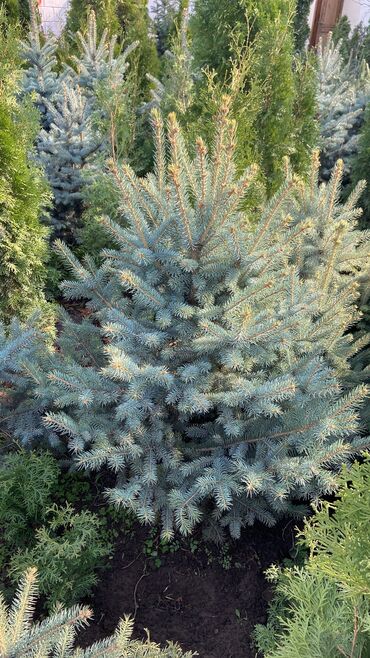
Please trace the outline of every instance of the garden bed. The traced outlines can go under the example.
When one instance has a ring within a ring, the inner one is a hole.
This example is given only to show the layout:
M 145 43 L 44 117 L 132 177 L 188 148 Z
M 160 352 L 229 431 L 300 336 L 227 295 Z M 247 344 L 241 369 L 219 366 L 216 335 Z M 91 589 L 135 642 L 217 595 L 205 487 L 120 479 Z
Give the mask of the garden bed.
M 196 544 L 194 552 L 180 543 L 175 543 L 175 552 L 162 555 L 159 547 L 160 558 L 147 556 L 145 552 L 151 551 L 152 540 L 148 538 L 148 529 L 137 527 L 130 537 L 125 534 L 119 537 L 110 567 L 102 576 L 90 602 L 94 610 L 94 619 L 89 628 L 80 635 L 79 644 L 85 646 L 114 632 L 120 618 L 127 614 L 135 617 L 135 637 L 144 638 L 148 628 L 152 640 L 165 645 L 167 640 L 178 642 L 186 650 L 196 651 L 201 658 L 253 658 L 256 652 L 251 646 L 251 634 L 256 623 L 264 623 L 271 591 L 264 577 L 264 570 L 274 562 L 280 562 L 292 553 L 295 521 L 286 521 L 273 528 L 257 525 L 245 531 L 240 542 L 227 544 L 227 550 L 213 546 L 205 549 L 203 543 Z M 161 559 L 161 566 L 155 566 L 155 559 Z

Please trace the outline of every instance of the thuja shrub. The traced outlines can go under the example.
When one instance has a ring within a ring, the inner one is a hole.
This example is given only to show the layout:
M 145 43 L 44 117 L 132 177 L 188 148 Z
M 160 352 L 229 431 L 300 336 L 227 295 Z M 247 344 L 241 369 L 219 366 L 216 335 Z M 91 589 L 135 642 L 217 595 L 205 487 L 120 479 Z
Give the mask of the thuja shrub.
M 30 104 L 19 99 L 21 67 L 20 55 L 18 43 L 19 32 L 17 27 L 8 24 L 4 11 L 0 7 L 0 47 L 2 55 L 0 66 L 0 165 L 1 169 L 0 184 L 0 320 L 8 323 L 14 315 L 25 319 L 37 306 L 43 306 L 46 315 L 46 305 L 43 291 L 46 277 L 47 241 L 48 231 L 41 225 L 40 218 L 49 200 L 47 185 L 41 172 L 32 161 L 33 144 L 38 130 L 37 116 Z
M 243 527 L 259 520 L 271 525 L 284 514 L 301 514 L 303 502 L 336 489 L 338 467 L 367 444 L 358 423 L 358 409 L 366 393 L 365 386 L 352 386 L 347 360 L 359 348 L 348 329 L 356 317 L 357 286 L 367 254 L 366 233 L 357 230 L 356 193 L 343 205 L 337 203 L 342 167 L 340 162 L 328 186 L 317 187 L 318 161 L 315 154 L 308 184 L 294 180 L 287 166 L 285 184 L 249 226 L 242 208 L 258 171 L 252 166 L 238 179 L 234 167 L 235 125 L 229 118 L 229 101 L 225 98 L 217 120 L 215 143 L 210 154 L 201 138 L 197 141 L 194 160 L 188 154 L 176 117 L 169 115 L 167 143 L 160 116 L 154 111 L 153 122 L 156 146 L 155 172 L 140 180 L 126 164 L 114 172 L 120 186 L 126 228 L 106 218 L 103 223 L 119 248 L 103 251 L 103 263 L 98 269 L 90 259 L 82 263 L 60 242 L 58 248 L 75 277 L 62 285 L 66 299 L 85 299 L 92 315 L 79 325 L 64 316 L 56 353 L 45 357 L 36 337 L 14 335 L 24 354 L 20 364 L 11 341 L 4 346 L 4 355 L 16 355 L 1 371 L 9 407 L 19 411 L 6 424 L 30 441 L 30 433 L 49 432 L 52 440 L 68 445 L 81 468 L 101 469 L 105 464 L 117 474 L 117 485 L 107 492 L 109 500 L 133 511 L 145 524 L 161 520 L 164 538 L 170 538 L 176 529 L 188 535 L 200 521 L 214 537 L 227 528 L 236 538 Z M 21 401 L 13 391 L 19 384 L 25 388 Z M 340 386 L 346 380 L 347 392 Z
M 324 502 L 317 508 L 311 519 L 307 520 L 304 529 L 300 534 L 300 542 L 311 551 L 305 567 L 279 570 L 272 567 L 268 573 L 273 580 L 277 580 L 275 597 L 272 604 L 267 625 L 255 628 L 258 647 L 267 658 L 292 658 L 296 656 L 338 658 L 343 655 L 358 658 L 367 655 L 370 649 L 369 615 L 370 611 L 370 589 L 369 566 L 370 542 L 368 529 L 370 520 L 369 504 L 370 500 L 370 463 L 368 455 L 363 464 L 355 463 L 350 472 L 345 468 L 340 477 L 339 498 L 334 503 Z
M 1 534 L 0 569 L 15 583 L 27 567 L 37 566 L 40 570 L 39 589 L 50 607 L 58 603 L 72 605 L 88 593 L 97 581 L 97 571 L 106 561 L 111 551 L 111 544 L 107 539 L 106 522 L 84 508 L 78 513 L 65 499 L 74 493 L 75 503 L 80 499 L 86 504 L 88 492 L 81 481 L 71 475 L 63 481 L 61 470 L 56 459 L 47 451 L 22 451 L 4 456 L 0 471 L 0 528 Z
M 53 608 L 57 603 L 72 605 L 81 600 L 83 596 L 89 594 L 92 588 L 97 582 L 97 569 L 102 567 L 113 547 L 100 536 L 103 524 L 96 515 L 87 510 L 83 510 L 78 513 L 67 503 L 63 506 L 54 505 L 45 511 L 45 523 L 35 530 L 35 540 L 32 545 L 24 549 L 19 549 L 10 560 L 9 569 L 9 575 L 15 584 L 26 568 L 35 566 L 40 570 L 39 585 L 40 593 L 46 597 L 49 609 Z

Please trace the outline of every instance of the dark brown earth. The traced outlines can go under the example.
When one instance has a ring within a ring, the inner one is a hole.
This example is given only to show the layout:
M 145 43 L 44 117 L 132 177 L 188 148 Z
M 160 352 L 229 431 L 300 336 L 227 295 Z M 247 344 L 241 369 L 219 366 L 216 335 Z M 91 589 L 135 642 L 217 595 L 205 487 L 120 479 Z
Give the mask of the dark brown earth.
M 94 607 L 95 621 L 79 637 L 79 645 L 84 646 L 113 633 L 120 618 L 127 614 L 135 617 L 135 638 L 146 638 L 145 629 L 149 629 L 151 639 L 164 645 L 167 639 L 178 642 L 184 650 L 194 650 L 202 658 L 255 658 L 256 652 L 251 645 L 251 634 L 256 623 L 265 623 L 267 606 L 271 596 L 271 591 L 263 572 L 272 563 L 281 562 L 292 551 L 294 539 L 294 521 L 289 521 L 270 529 L 259 525 L 245 531 L 239 541 L 231 543 L 225 559 L 222 549 L 213 546 L 205 551 L 202 546 L 193 553 L 181 543 L 176 552 L 162 557 L 162 565 L 158 568 L 143 552 L 148 531 L 140 527 L 136 529 L 131 537 L 124 536 L 118 539 L 117 546 L 110 568 L 103 573 L 90 602 Z

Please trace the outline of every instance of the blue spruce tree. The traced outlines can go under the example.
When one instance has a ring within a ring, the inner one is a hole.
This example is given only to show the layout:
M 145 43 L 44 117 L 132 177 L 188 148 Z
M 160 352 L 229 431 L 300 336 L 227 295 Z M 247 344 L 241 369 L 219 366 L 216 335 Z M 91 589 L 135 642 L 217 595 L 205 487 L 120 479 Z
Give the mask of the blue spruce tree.
M 57 246 L 75 278 L 63 284 L 65 299 L 88 299 L 92 317 L 79 325 L 65 318 L 55 355 L 23 358 L 17 367 L 28 391 L 22 396 L 41 401 L 48 412 L 38 422 L 70 448 L 81 468 L 98 469 L 107 464 L 117 475 L 117 485 L 107 493 L 111 501 L 133 510 L 142 522 L 151 523 L 160 517 L 165 538 L 177 530 L 187 535 L 201 521 L 214 536 L 226 528 L 237 538 L 242 527 L 259 520 L 272 525 L 281 515 L 302 513 L 301 502 L 335 490 L 338 466 L 369 443 L 361 434 L 357 410 L 367 391 L 363 385 L 351 386 L 347 361 L 358 348 L 348 330 L 356 313 L 357 286 L 367 251 L 364 233 L 355 230 L 357 214 L 353 196 L 344 207 L 337 202 L 342 164 L 338 166 L 329 185 L 317 188 L 318 163 L 315 155 L 310 182 L 306 186 L 293 178 L 287 166 L 285 184 L 263 210 L 257 225 L 248 226 L 242 208 L 245 197 L 252 192 L 257 168 L 251 167 L 237 180 L 234 167 L 235 125 L 229 118 L 227 98 L 221 107 L 212 154 L 199 138 L 194 159 L 190 158 L 174 114 L 169 116 L 167 145 L 159 113 L 152 113 L 156 151 L 155 172 L 140 180 L 128 165 L 112 170 L 120 190 L 127 229 L 104 217 L 102 221 L 118 247 L 105 250 L 103 265 L 98 268 L 88 259 L 81 264 L 62 242 Z M 22 433 L 28 439 L 24 421 Z
M 37 10 L 32 0 L 30 0 L 29 4 L 31 20 L 27 39 L 22 43 L 22 52 L 26 67 L 23 80 L 23 87 L 22 91 L 23 95 L 35 94 L 35 103 L 41 114 L 42 124 L 45 129 L 49 128 L 52 119 L 48 111 L 47 103 L 51 102 L 54 96 L 60 89 L 60 81 L 55 69 L 57 65 L 56 53 L 58 44 L 56 38 L 50 34 L 47 38 L 43 38 L 40 32 L 37 16 Z

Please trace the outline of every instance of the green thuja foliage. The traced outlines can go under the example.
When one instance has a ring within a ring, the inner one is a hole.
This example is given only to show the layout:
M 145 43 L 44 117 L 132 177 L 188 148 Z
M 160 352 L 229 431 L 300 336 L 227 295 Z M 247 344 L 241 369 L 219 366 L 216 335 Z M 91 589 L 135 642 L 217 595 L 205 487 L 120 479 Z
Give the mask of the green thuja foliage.
M 162 649 L 157 645 L 149 641 L 144 642 L 131 639 L 133 624 L 128 617 L 121 621 L 114 635 L 96 643 L 85 649 L 75 648 L 77 631 L 86 626 L 92 617 L 92 611 L 86 607 L 74 607 L 66 610 L 59 608 L 40 622 L 32 623 L 37 601 L 38 589 L 38 577 L 36 568 L 30 568 L 22 577 L 12 604 L 8 607 L 2 594 L 0 594 L 0 650 L 2 656 L 16 658 L 85 658 L 191 658 L 191 653 L 183 654 L 178 646 L 169 643 L 167 648 Z
M 20 66 L 17 29 L 6 25 L 3 12 L 0 18 L 0 46 L 2 53 L 2 59 L 0 67 L 0 165 L 1 169 L 0 186 L 0 315 L 2 320 L 8 322 L 13 315 L 25 319 L 37 306 L 46 306 L 43 291 L 46 277 L 47 241 L 48 231 L 40 224 L 40 217 L 49 201 L 49 195 L 46 183 L 41 172 L 32 160 L 33 145 L 38 129 L 37 113 L 33 109 L 29 102 L 19 100 L 20 78 Z
M 231 112 L 237 123 L 237 159 L 240 171 L 253 162 L 257 162 L 261 170 L 261 177 L 270 195 L 277 189 L 283 178 L 282 156 L 290 155 L 295 170 L 301 174 L 307 173 L 311 149 L 317 144 L 316 103 L 316 78 L 313 58 L 300 58 L 294 56 L 293 24 L 295 3 L 270 0 L 261 6 L 243 0 L 243 22 L 237 22 L 230 37 L 228 65 L 225 71 L 220 64 L 216 70 L 201 74 L 197 66 L 195 35 L 187 36 L 185 20 L 177 37 L 173 40 L 171 53 L 167 55 L 163 75 L 160 81 L 153 80 L 152 101 L 147 107 L 160 107 L 163 113 L 176 112 L 191 144 L 198 133 L 209 141 L 213 136 L 213 117 L 225 93 L 231 97 Z M 204 25 L 204 44 L 213 32 Z
M 297 51 L 301 51 L 305 48 L 310 32 L 308 21 L 311 5 L 311 0 L 297 0 L 296 5 L 296 12 L 294 20 L 294 29 L 295 47 Z
M 96 515 L 86 510 L 77 513 L 67 502 L 64 507 L 55 505 L 45 511 L 44 524 L 36 529 L 33 545 L 17 551 L 11 558 L 8 572 L 15 583 L 24 570 L 35 565 L 40 572 L 39 585 L 40 592 L 46 597 L 49 609 L 53 608 L 58 602 L 67 605 L 73 605 L 90 592 L 92 588 L 97 582 L 96 570 L 101 568 L 112 550 L 112 546 L 100 535 L 103 525 Z
M 200 69 L 208 67 L 217 71 L 222 79 L 229 70 L 232 58 L 233 45 L 232 32 L 242 30 L 242 39 L 246 39 L 248 35 L 248 28 L 245 18 L 245 0 L 235 0 L 231 2 L 227 0 L 196 0 L 191 21 L 191 29 L 195 66 Z
M 300 514 L 299 499 L 315 499 L 322 493 L 336 490 L 338 466 L 367 443 L 359 428 L 357 409 L 367 390 L 350 384 L 348 360 L 359 348 L 348 330 L 356 317 L 357 284 L 368 253 L 365 232 L 356 231 L 356 195 L 343 206 L 338 203 L 341 174 L 340 163 L 329 185 L 317 187 L 318 163 L 316 158 L 308 184 L 295 181 L 287 168 L 285 184 L 250 225 L 241 209 L 257 173 L 254 166 L 238 178 L 234 166 L 235 125 L 228 115 L 228 102 L 225 98 L 217 121 L 216 140 L 210 154 L 200 138 L 191 158 L 174 115 L 170 115 L 166 142 L 159 114 L 153 116 L 156 147 L 156 172 L 140 180 L 128 165 L 117 168 L 125 227 L 106 218 L 103 222 L 119 248 L 105 250 L 99 269 L 89 259 L 81 264 L 63 244 L 57 246 L 75 279 L 62 284 L 66 299 L 87 299 L 92 315 L 79 325 L 64 317 L 58 352 L 44 364 L 42 354 L 27 360 L 27 374 L 18 360 L 4 367 L 3 381 L 18 367 L 21 384 L 28 375 L 27 399 L 41 399 L 48 411 L 38 423 L 68 444 L 81 468 L 99 469 L 106 464 L 117 473 L 117 485 L 108 492 L 110 501 L 134 511 L 142 522 L 153 523 L 160 517 L 165 538 L 177 529 L 188 535 L 201 520 L 215 534 L 226 528 L 237 538 L 242 527 L 258 520 L 271 524 L 283 514 Z M 346 395 L 339 385 L 348 379 Z M 22 436 L 28 438 L 25 415 Z M 29 419 L 31 432 L 38 419 Z
M 28 0 L 2 0 L 1 5 L 5 11 L 7 21 L 21 24 L 22 26 L 26 26 L 30 19 L 30 14 L 29 9 Z
M 370 193 L 369 189 L 370 171 L 369 163 L 370 159 L 370 109 L 367 107 L 365 114 L 364 121 L 359 138 L 357 152 L 354 157 L 353 162 L 353 180 L 356 182 L 365 179 L 367 184 L 363 192 L 361 200 L 364 210 L 364 215 L 362 221 L 363 228 L 368 228 L 370 219 Z
M 368 529 L 370 520 L 369 506 L 370 500 L 369 490 L 370 463 L 368 455 L 363 464 L 355 463 L 350 470 L 344 469 L 340 477 L 339 499 L 332 503 L 322 502 L 311 519 L 307 520 L 303 531 L 299 533 L 303 545 L 310 549 L 310 556 L 305 566 L 280 571 L 273 567 L 268 573 L 277 582 L 275 599 L 272 603 L 267 627 L 257 626 L 256 633 L 258 647 L 266 658 L 293 658 L 297 656 L 335 658 L 342 656 L 357 658 L 367 656 L 370 650 L 370 592 L 369 563 L 370 545 Z
M 55 460 L 48 452 L 22 452 L 6 455 L 2 462 L 0 470 L 0 525 L 2 533 L 3 546 L 8 554 L 7 558 L 17 547 L 27 545 L 33 538 L 34 528 L 45 520 L 45 511 L 50 503 L 52 493 L 55 489 L 59 478 L 59 469 Z
M 63 476 L 56 460 L 47 452 L 22 452 L 5 456 L 0 471 L 0 525 L 2 538 L 1 551 L 1 569 L 16 582 L 26 566 L 39 566 L 43 573 L 40 579 L 40 590 L 51 607 L 58 602 L 72 604 L 88 593 L 96 582 L 96 572 L 111 552 L 111 545 L 105 532 L 106 523 L 86 509 L 77 514 L 65 498 L 70 498 L 75 486 L 75 497 L 86 493 L 83 482 L 72 476 Z M 55 502 L 56 498 L 61 500 L 59 506 Z
M 261 157 L 261 165 L 266 178 L 268 193 L 273 193 L 282 182 L 281 162 L 284 156 L 289 156 L 294 152 L 295 140 L 294 109 L 297 96 L 293 68 L 294 39 L 293 32 L 293 24 L 295 12 L 295 2 L 288 1 L 272 0 L 257 6 L 252 0 L 247 0 L 247 14 L 255 32 L 255 53 L 250 85 L 262 89 L 261 108 L 255 120 L 254 128 L 256 135 L 257 149 Z

